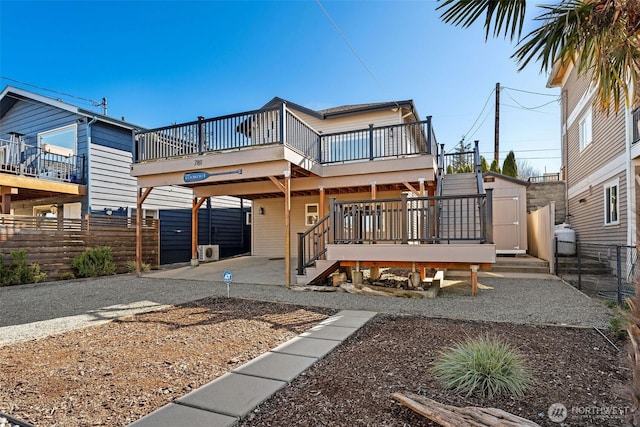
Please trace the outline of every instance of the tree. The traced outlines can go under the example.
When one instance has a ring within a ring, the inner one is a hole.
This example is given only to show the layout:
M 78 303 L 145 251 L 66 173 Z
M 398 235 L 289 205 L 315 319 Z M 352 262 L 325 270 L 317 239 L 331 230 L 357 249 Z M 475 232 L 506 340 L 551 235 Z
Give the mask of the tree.
M 494 38 L 501 35 L 517 41 L 516 52 L 511 56 L 516 59 L 521 71 L 532 61 L 539 61 L 542 71 L 548 72 L 556 63 L 563 64 L 574 62 L 580 75 L 589 77 L 597 90 L 597 100 L 602 110 L 608 110 L 612 103 L 617 112 L 623 101 L 631 106 L 631 96 L 636 96 L 634 89 L 640 75 L 640 5 L 638 0 L 561 0 L 552 5 L 538 6 L 542 12 L 533 20 L 540 25 L 522 38 L 526 7 L 526 0 L 441 0 L 437 10 L 442 10 L 441 19 L 445 22 L 467 28 L 484 15 L 484 24 L 487 40 L 491 32 Z
M 492 162 L 490 167 L 490 171 L 498 173 L 501 173 L 501 171 L 497 161 L 494 159 Z
M 517 160 L 516 162 L 518 173 L 518 178 L 525 181 L 529 179 L 530 177 L 534 177 L 541 176 L 541 174 L 539 170 L 535 168 L 531 165 L 525 160 Z
M 468 153 L 472 144 L 468 143 L 464 143 L 464 136 L 457 145 L 456 145 L 452 162 L 452 166 L 454 173 L 460 173 L 469 172 L 473 170 L 473 166 L 471 161 L 470 163 Z
M 486 172 L 489 170 L 489 166 L 485 157 L 484 156 L 480 156 L 481 170 L 482 173 Z
M 510 176 L 516 178 L 518 177 L 518 172 L 517 165 L 514 152 L 510 150 L 503 163 L 502 172 L 503 175 Z

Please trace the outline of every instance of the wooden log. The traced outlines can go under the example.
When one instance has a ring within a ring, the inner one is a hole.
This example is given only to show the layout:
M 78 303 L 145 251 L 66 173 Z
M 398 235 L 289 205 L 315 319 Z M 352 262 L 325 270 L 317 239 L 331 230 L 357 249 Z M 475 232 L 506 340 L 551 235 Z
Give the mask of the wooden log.
M 392 394 L 392 398 L 416 412 L 437 423 L 445 427 L 494 427 L 498 426 L 505 427 L 541 427 L 536 423 L 531 421 L 497 408 L 463 407 L 463 408 L 450 405 L 442 404 L 431 399 L 412 393 L 399 393 L 397 392 Z
M 339 286 L 348 293 L 378 296 L 388 296 L 408 298 L 424 298 L 424 292 L 420 291 L 414 291 L 402 289 L 390 288 L 380 286 L 366 285 L 356 285 L 349 283 L 344 283 Z

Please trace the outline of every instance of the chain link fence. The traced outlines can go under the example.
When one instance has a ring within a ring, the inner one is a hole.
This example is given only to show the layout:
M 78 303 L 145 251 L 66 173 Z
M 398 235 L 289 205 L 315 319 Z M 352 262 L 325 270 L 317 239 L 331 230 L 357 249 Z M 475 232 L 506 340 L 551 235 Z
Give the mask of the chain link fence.
M 555 248 L 555 254 L 554 261 L 556 274 L 590 296 L 615 301 L 620 305 L 628 298 L 635 294 L 635 284 L 638 278 L 638 252 L 637 247 L 628 245 L 593 243 L 589 242 L 560 240 L 556 238 L 554 242 Z

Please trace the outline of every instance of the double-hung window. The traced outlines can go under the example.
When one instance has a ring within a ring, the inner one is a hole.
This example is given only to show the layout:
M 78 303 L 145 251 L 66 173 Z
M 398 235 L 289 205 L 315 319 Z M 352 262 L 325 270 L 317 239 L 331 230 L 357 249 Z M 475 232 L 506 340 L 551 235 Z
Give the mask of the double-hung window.
M 604 220 L 605 225 L 612 225 L 619 224 L 619 181 L 615 180 L 604 185 Z
M 589 108 L 579 122 L 579 135 L 580 151 L 584 150 L 592 141 L 592 109 L 590 106 Z

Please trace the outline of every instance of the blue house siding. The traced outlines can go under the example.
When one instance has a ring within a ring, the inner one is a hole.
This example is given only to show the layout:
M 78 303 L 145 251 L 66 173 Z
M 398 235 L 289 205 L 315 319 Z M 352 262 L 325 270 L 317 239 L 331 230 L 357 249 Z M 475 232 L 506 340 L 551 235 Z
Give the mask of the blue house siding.
M 10 140 L 9 132 L 17 132 L 23 134 L 23 138 L 26 144 L 37 146 L 37 137 L 38 133 L 52 130 L 69 125 L 74 124 L 77 126 L 77 154 L 82 155 L 87 153 L 87 124 L 85 119 L 82 123 L 78 123 L 78 119 L 85 118 L 80 115 L 34 101 L 25 101 L 19 100 L 0 120 L 0 138 Z
M 112 148 L 129 152 L 133 151 L 132 132 L 127 129 L 119 128 L 116 126 L 101 122 L 96 122 L 91 128 L 92 143 Z
M 245 225 L 245 213 L 251 210 L 247 208 L 214 208 L 208 209 L 204 208 L 199 211 L 198 244 L 215 244 L 220 246 L 220 257 L 228 257 L 250 251 L 250 226 Z M 161 244 L 160 257 L 160 265 L 187 262 L 191 259 L 191 211 L 187 209 L 179 210 L 163 210 L 159 211 L 160 227 L 160 240 Z

